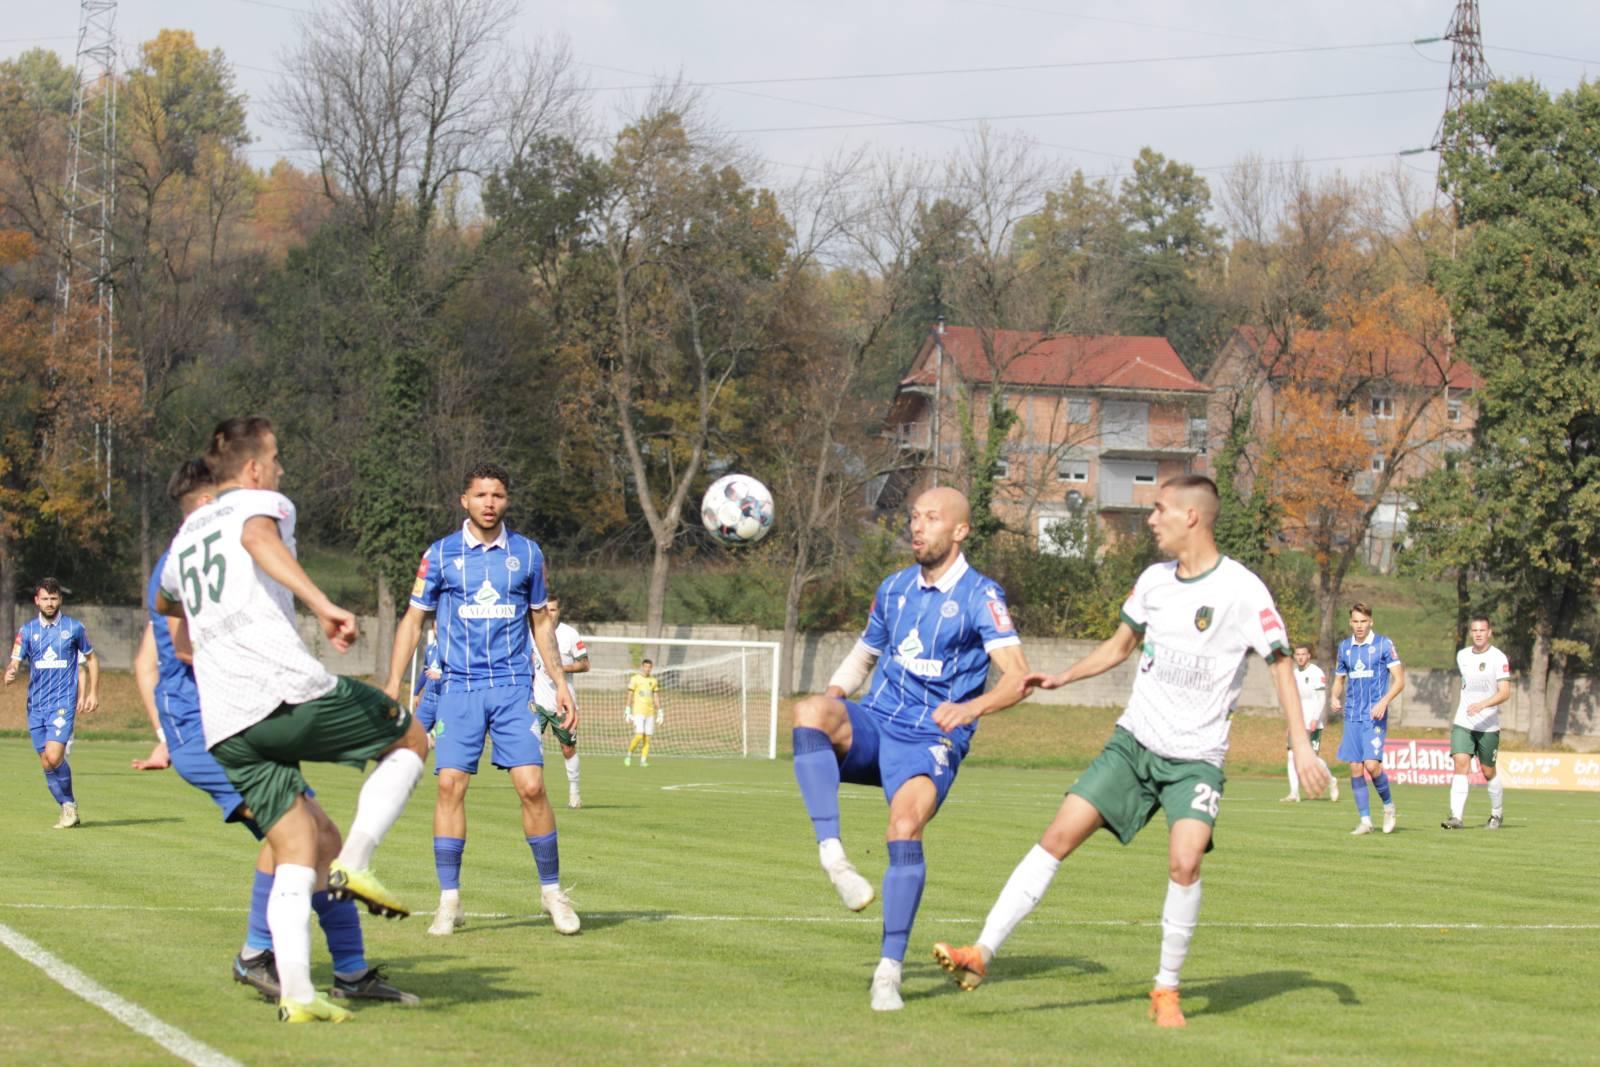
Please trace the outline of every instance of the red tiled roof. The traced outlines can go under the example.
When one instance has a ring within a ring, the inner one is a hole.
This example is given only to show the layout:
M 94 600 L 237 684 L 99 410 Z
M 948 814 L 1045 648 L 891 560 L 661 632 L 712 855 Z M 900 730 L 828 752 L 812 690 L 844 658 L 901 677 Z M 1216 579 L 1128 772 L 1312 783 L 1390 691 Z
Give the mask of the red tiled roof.
M 1438 387 L 1442 373 L 1448 387 L 1458 389 L 1479 389 L 1484 383 L 1465 362 L 1454 358 L 1447 345 L 1442 345 L 1439 354 L 1430 354 L 1418 342 L 1408 341 L 1401 346 L 1370 352 L 1353 352 L 1341 349 L 1338 333 L 1305 329 L 1294 331 L 1292 353 L 1283 354 L 1276 336 L 1257 327 L 1241 326 L 1234 331 L 1234 338 L 1255 352 L 1264 371 L 1274 378 L 1299 376 L 1327 380 L 1358 375 L 1412 385 Z
M 977 328 L 952 325 L 945 328 L 942 340 L 946 356 L 963 379 L 972 382 L 989 381 L 998 366 L 1001 381 L 1009 385 L 1066 388 L 1109 388 L 1193 392 L 1206 392 L 1206 387 L 1194 377 L 1164 337 L 1053 335 L 1035 331 L 995 330 L 992 340 L 993 365 Z M 932 337 L 922 347 L 902 385 L 932 385 L 935 379 Z

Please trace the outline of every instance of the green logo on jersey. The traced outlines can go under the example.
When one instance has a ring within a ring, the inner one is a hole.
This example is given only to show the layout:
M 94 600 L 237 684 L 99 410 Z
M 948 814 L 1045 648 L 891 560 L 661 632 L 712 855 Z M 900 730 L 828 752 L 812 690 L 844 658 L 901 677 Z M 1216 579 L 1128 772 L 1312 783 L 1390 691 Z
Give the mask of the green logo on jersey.
M 1209 606 L 1203 606 L 1197 610 L 1194 619 L 1194 624 L 1197 630 L 1202 632 L 1208 629 L 1211 624 L 1213 616 L 1213 608 Z

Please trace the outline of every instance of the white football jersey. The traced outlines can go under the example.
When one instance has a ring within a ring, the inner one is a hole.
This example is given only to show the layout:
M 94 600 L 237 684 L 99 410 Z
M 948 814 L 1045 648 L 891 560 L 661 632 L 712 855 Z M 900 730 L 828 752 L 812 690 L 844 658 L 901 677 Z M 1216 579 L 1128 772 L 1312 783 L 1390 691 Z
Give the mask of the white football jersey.
M 1458 651 L 1457 662 L 1462 684 L 1456 714 L 1452 724 L 1476 731 L 1498 732 L 1500 728 L 1500 705 L 1486 709 L 1475 716 L 1468 716 L 1466 709 L 1469 704 L 1482 702 L 1495 696 L 1500 681 L 1510 681 L 1509 659 L 1496 647 L 1491 645 L 1480 655 L 1469 646 Z
M 1294 670 L 1295 678 L 1303 713 L 1305 727 L 1309 732 L 1323 727 L 1323 715 L 1326 699 L 1326 677 L 1322 669 L 1314 663 L 1308 663 L 1303 672 L 1298 666 Z
M 564 622 L 557 624 L 555 636 L 563 668 L 574 666 L 580 659 L 586 659 L 588 654 L 585 644 L 574 627 Z M 535 642 L 533 652 L 535 670 L 533 698 L 536 705 L 551 711 L 556 711 L 556 693 L 554 680 L 545 669 Z M 576 688 L 570 675 L 567 680 L 575 706 L 577 699 Z
M 1178 578 L 1176 561 L 1153 565 L 1143 573 L 1122 609 L 1123 620 L 1144 636 L 1129 706 L 1117 722 L 1150 751 L 1171 759 L 1202 760 L 1220 767 L 1226 754 L 1231 714 L 1242 688 L 1246 654 L 1253 649 L 1262 656 L 1289 653 L 1285 629 L 1268 589 L 1252 571 L 1226 556 L 1211 571 L 1191 579 Z
M 295 627 L 292 593 L 258 569 L 241 541 L 245 521 L 260 515 L 274 519 L 290 555 L 295 555 L 295 506 L 282 494 L 265 490 L 232 489 L 190 514 L 174 538 L 161 579 L 163 596 L 183 604 L 192 644 L 205 743 L 208 749 L 270 715 L 283 703 L 302 703 L 323 696 L 334 688 L 337 679 L 307 650 Z

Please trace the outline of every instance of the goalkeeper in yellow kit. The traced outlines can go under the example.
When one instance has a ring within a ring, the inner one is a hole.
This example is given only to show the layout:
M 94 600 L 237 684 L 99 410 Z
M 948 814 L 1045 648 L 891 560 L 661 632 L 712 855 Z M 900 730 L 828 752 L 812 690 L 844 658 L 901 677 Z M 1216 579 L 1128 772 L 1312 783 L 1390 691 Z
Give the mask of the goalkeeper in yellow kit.
M 631 766 L 634 750 L 640 749 L 640 767 L 648 766 L 648 757 L 654 729 L 663 723 L 663 712 L 658 695 L 661 680 L 653 676 L 653 661 L 644 658 L 638 671 L 631 675 L 627 683 L 628 705 L 624 713 L 625 719 L 631 719 L 635 732 L 624 759 L 624 766 Z

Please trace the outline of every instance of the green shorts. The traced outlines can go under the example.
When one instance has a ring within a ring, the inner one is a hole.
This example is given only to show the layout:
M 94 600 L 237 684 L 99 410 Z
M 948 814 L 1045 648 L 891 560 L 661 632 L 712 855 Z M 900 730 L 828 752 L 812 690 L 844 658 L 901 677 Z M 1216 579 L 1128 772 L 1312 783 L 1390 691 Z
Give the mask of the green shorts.
M 1127 729 L 1117 727 L 1104 749 L 1067 792 L 1089 801 L 1099 812 L 1108 827 L 1123 844 L 1129 844 L 1154 815 L 1158 807 L 1166 811 L 1169 826 L 1180 819 L 1194 818 L 1214 827 L 1225 779 L 1222 769 L 1204 761 L 1167 759 L 1143 747 Z
M 1310 746 L 1314 752 L 1320 752 L 1320 739 L 1323 733 L 1323 728 L 1320 727 L 1316 729 L 1307 731 Z M 1292 749 L 1292 743 L 1286 747 Z
M 266 833 L 308 788 L 299 766 L 302 761 L 344 764 L 359 769 L 402 738 L 411 721 L 411 713 L 377 689 L 351 678 L 339 677 L 333 690 L 318 699 L 298 704 L 283 704 L 264 719 L 215 745 L 210 751 L 247 804 L 257 825 Z
M 556 712 L 534 703 L 533 708 L 540 722 L 540 732 L 541 736 L 547 729 L 552 732 L 560 744 L 567 747 L 576 747 L 577 743 L 576 729 L 568 730 L 560 725 L 563 717 Z
M 1453 725 L 1451 731 L 1450 754 L 1466 754 L 1476 757 L 1480 766 L 1495 767 L 1500 737 L 1500 731 L 1474 731 L 1458 725 Z

